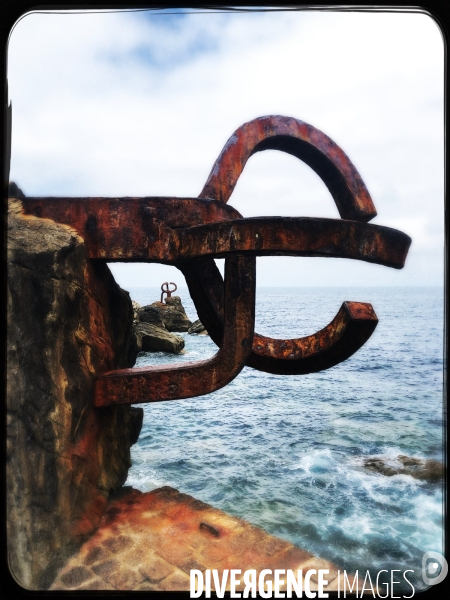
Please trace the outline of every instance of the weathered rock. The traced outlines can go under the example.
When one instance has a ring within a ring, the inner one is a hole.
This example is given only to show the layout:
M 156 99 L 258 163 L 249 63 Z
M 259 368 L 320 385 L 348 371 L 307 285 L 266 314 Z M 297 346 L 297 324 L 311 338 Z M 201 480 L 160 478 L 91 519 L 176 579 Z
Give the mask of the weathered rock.
M 141 307 L 138 312 L 138 321 L 148 323 L 157 326 L 157 327 L 165 329 L 165 326 L 162 320 L 159 309 L 151 305 L 146 305 L 148 306 Z
M 144 323 L 140 322 L 134 325 L 134 329 L 136 336 L 138 348 L 139 351 L 150 352 L 160 352 L 178 353 L 182 351 L 185 344 L 183 338 L 169 332 L 164 328 L 156 326 L 150 323 Z
M 396 459 L 392 460 L 380 458 L 365 459 L 364 466 L 370 470 L 388 476 L 403 474 L 409 475 L 417 479 L 424 480 L 430 482 L 436 482 L 442 480 L 443 476 L 443 464 L 437 460 L 431 459 L 426 460 L 413 457 L 409 457 L 405 455 L 399 455 Z
M 199 319 L 198 319 L 189 327 L 188 332 L 190 334 L 199 334 L 208 335 L 208 333 L 203 325 Z
M 99 409 L 93 407 L 93 384 L 97 375 L 107 370 L 133 366 L 137 352 L 136 342 L 132 330 L 133 310 L 128 293 L 120 289 L 106 264 L 89 262 L 82 238 L 71 228 L 46 219 L 23 215 L 21 200 L 11 200 L 8 220 L 7 359 L 7 514 L 9 567 L 16 580 L 26 589 L 47 589 L 57 570 L 99 524 L 110 492 L 118 489 L 125 482 L 130 464 L 130 446 L 137 440 L 142 422 L 142 409 L 123 406 Z
M 166 329 L 172 332 L 187 332 L 192 323 L 188 318 L 179 296 L 173 296 L 170 298 L 166 298 L 165 304 L 158 301 L 151 304 L 150 307 L 154 307 L 159 313 L 161 319 Z
M 133 313 L 133 318 L 135 322 L 139 321 L 139 310 L 141 309 L 141 305 L 137 302 L 136 301 L 132 301 Z

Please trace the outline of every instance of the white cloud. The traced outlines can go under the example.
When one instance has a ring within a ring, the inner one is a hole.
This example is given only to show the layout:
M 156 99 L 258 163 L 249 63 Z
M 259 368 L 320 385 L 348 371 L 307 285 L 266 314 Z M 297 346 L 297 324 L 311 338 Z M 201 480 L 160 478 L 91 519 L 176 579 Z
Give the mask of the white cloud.
M 331 12 L 165 15 L 134 13 L 59 15 L 29 14 L 13 29 L 9 49 L 9 88 L 13 106 L 12 178 L 30 195 L 164 195 L 197 196 L 227 138 L 244 122 L 264 114 L 286 114 L 312 123 L 341 145 L 361 173 L 379 211 L 375 223 L 398 227 L 414 238 L 411 252 L 404 272 L 347 261 L 334 261 L 319 269 L 317 259 L 298 259 L 294 269 L 292 259 L 259 259 L 258 284 L 281 284 L 294 278 L 297 285 L 334 283 L 341 271 L 343 279 L 359 278 L 372 284 L 375 275 L 379 284 L 441 284 L 443 268 L 443 39 L 434 21 L 426 14 Z M 230 202 L 246 216 L 276 214 L 339 217 L 331 199 L 321 180 L 296 158 L 267 151 L 251 158 Z M 116 276 L 131 272 L 129 266 L 114 266 Z

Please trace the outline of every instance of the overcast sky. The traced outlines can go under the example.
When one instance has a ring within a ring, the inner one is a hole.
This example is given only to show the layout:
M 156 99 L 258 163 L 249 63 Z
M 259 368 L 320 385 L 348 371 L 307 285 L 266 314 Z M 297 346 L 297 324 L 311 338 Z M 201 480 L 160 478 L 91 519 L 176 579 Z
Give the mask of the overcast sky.
M 258 285 L 442 285 L 444 273 L 444 125 L 443 102 L 444 44 L 438 25 L 425 13 L 322 12 L 180 13 L 152 12 L 29 14 L 20 19 L 11 33 L 8 58 L 9 94 L 13 108 L 11 180 L 17 182 L 27 196 L 129 196 L 134 195 L 197 196 L 228 137 L 243 123 L 266 114 L 291 116 L 310 123 L 330 136 L 350 157 L 369 189 L 379 215 L 371 223 L 399 228 L 414 239 L 403 271 L 344 259 L 270 257 L 257 259 Z M 284 215 L 340 218 L 333 200 L 318 175 L 297 159 L 281 152 L 266 151 L 251 157 L 229 202 L 245 216 Z M 182 276 L 175 268 L 158 265 L 114 264 L 112 270 L 122 287 L 155 285 L 169 279 L 183 286 Z

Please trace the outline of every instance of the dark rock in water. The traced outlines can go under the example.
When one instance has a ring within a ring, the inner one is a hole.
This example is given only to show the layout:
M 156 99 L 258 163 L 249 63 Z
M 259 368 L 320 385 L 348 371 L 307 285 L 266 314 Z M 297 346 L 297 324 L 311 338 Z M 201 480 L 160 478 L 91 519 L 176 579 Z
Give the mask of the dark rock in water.
M 82 238 L 70 227 L 23 213 L 20 199 L 11 199 L 8 218 L 7 347 L 7 532 L 9 567 L 15 579 L 26 589 L 47 589 L 61 565 L 99 525 L 110 493 L 124 485 L 130 465 L 130 447 L 138 437 L 142 421 L 143 409 L 126 406 L 117 406 L 99 409 L 93 407 L 93 386 L 96 377 L 105 371 L 133 366 L 137 353 L 136 341 L 132 331 L 133 311 L 130 296 L 117 285 L 107 265 L 90 261 Z
M 198 319 L 189 327 L 188 332 L 190 334 L 202 334 L 207 335 L 208 333 L 203 325 L 199 319 Z
M 187 331 L 191 323 L 187 317 L 179 297 L 167 298 L 167 303 L 156 302 L 150 305 L 140 307 L 137 311 L 137 317 L 138 321 L 134 326 L 139 351 L 147 351 L 154 352 L 159 351 L 177 353 L 181 352 L 184 347 L 184 341 L 182 337 L 174 335 L 169 332 L 174 332 Z
M 372 471 L 377 472 L 386 476 L 392 476 L 400 474 L 406 474 L 418 479 L 430 482 L 436 482 L 442 480 L 443 476 L 443 464 L 437 460 L 431 459 L 425 460 L 404 455 L 400 455 L 394 460 L 378 458 L 366 459 L 363 466 Z
M 150 306 L 156 309 L 159 313 L 161 319 L 166 329 L 171 332 L 187 332 L 192 323 L 188 318 L 179 296 L 173 296 L 170 298 L 166 298 L 166 302 L 164 303 L 158 301 L 151 304 Z M 145 306 L 142 310 L 147 309 Z
M 154 352 L 159 351 L 173 353 L 178 353 L 182 351 L 185 344 L 183 338 L 169 332 L 165 329 L 154 325 L 150 323 L 143 323 L 141 322 L 134 325 L 134 329 L 136 336 L 139 351 Z
M 147 305 L 139 309 L 137 314 L 139 322 L 148 323 L 156 326 L 163 329 L 166 328 L 160 314 L 160 311 L 155 306 L 151 305 Z

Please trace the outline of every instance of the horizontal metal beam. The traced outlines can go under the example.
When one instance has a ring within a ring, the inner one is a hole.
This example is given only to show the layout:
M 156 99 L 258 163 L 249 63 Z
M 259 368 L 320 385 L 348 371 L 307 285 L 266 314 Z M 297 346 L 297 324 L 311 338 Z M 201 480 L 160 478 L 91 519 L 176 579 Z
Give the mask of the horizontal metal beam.
M 52 219 L 71 226 L 84 238 L 90 258 L 110 261 L 159 262 L 171 263 L 205 257 L 220 258 L 235 253 L 250 253 L 256 256 L 281 255 L 337 257 L 361 260 L 396 268 L 403 268 L 411 240 L 406 234 L 391 228 L 358 222 L 335 219 L 296 217 L 260 217 L 244 219 L 234 209 L 214 201 L 191 199 L 112 199 L 93 198 L 87 199 L 29 199 L 23 202 L 26 213 Z

